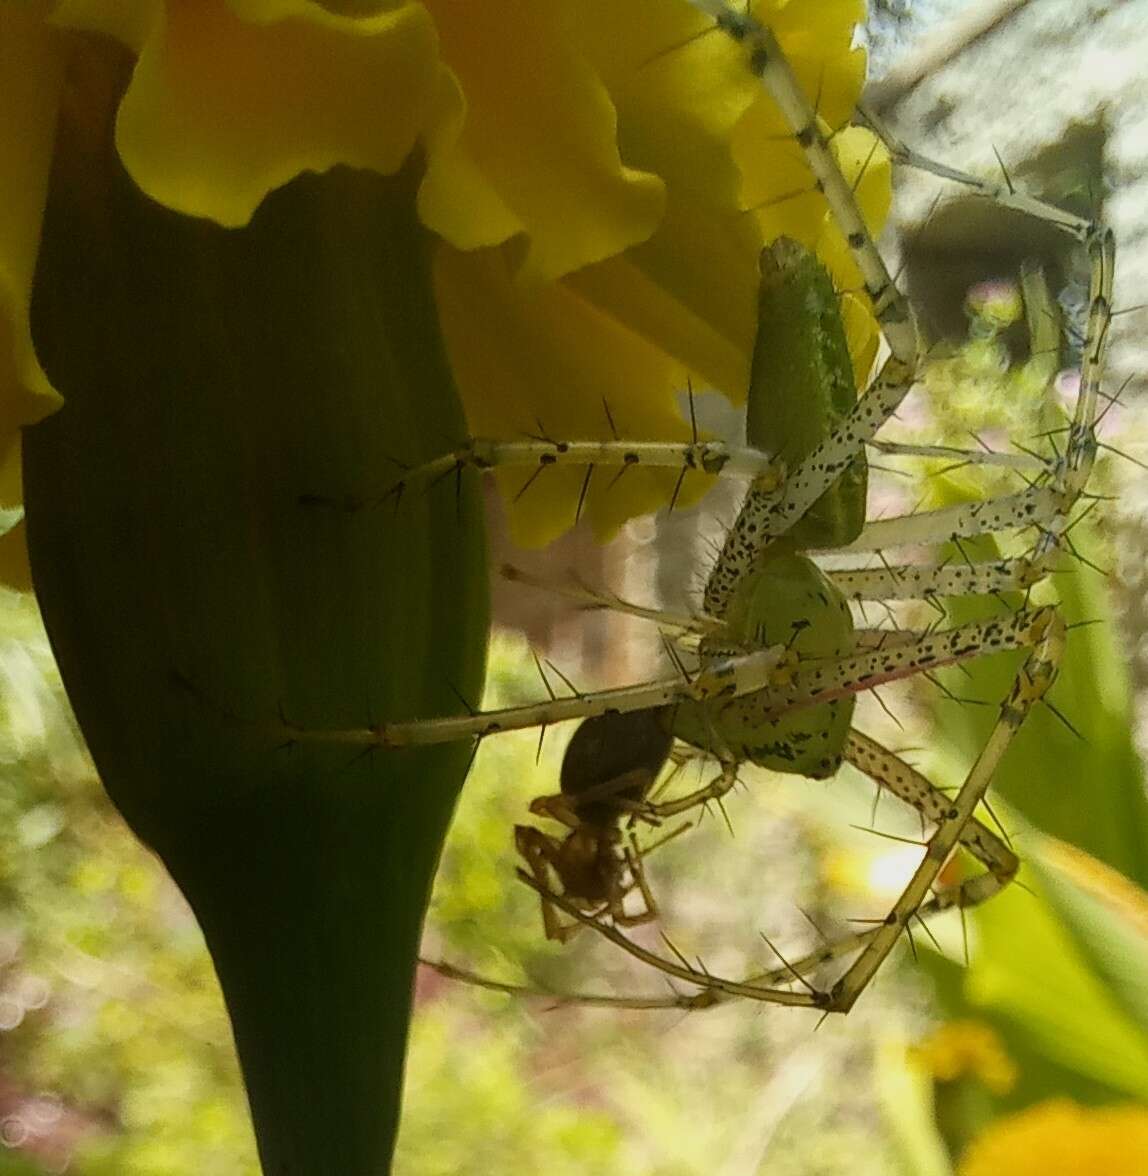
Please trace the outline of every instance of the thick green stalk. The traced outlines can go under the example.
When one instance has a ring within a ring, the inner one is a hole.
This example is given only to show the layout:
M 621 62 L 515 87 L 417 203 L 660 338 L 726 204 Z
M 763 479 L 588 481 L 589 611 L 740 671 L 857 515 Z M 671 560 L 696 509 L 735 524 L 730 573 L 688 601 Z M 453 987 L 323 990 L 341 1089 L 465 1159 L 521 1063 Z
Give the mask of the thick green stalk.
M 305 729 L 454 712 L 480 689 L 487 622 L 486 580 L 478 488 L 468 478 L 381 508 L 305 505 L 308 497 L 374 496 L 396 475 L 395 461 L 418 463 L 459 442 L 466 431 L 439 335 L 428 270 L 429 244 L 412 207 L 418 168 L 391 179 L 347 170 L 302 178 L 269 197 L 248 228 L 234 232 L 172 214 L 146 199 L 120 169 L 106 135 L 99 144 L 62 141 L 34 295 L 33 326 L 39 353 L 67 406 L 26 433 L 26 503 L 36 591 L 70 697 L 108 791 L 138 834 L 160 854 L 198 914 L 225 989 L 267 1176 L 373 1176 L 388 1171 L 397 1118 L 415 956 L 428 890 L 469 754 L 468 746 L 369 754 L 299 742 L 287 748 L 271 729 L 281 716 Z

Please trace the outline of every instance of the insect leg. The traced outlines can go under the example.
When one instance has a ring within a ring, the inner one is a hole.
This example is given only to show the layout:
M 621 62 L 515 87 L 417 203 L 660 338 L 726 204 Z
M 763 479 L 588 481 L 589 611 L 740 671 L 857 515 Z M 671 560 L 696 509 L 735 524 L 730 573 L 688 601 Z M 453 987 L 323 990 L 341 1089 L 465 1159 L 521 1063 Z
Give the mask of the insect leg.
M 514 835 L 516 848 L 528 866 L 531 874 L 538 884 L 535 888 L 539 895 L 546 938 L 565 943 L 581 930 L 581 922 L 563 923 L 558 917 L 558 909 L 550 899 L 548 865 L 557 869 L 558 845 L 553 838 L 533 826 L 515 826 Z

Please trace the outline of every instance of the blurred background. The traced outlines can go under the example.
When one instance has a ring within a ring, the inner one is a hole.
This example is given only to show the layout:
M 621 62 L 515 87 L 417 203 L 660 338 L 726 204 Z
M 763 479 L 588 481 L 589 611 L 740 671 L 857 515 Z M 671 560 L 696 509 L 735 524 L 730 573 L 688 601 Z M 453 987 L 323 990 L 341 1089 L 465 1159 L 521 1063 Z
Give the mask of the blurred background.
M 923 153 L 984 175 L 997 170 L 994 149 L 1025 188 L 1111 224 L 1119 242 L 1116 308 L 1103 435 L 1107 449 L 1090 489 L 1104 496 L 1071 530 L 1072 553 L 1039 599 L 1058 599 L 1073 629 L 1052 704 L 1032 715 L 998 773 L 986 822 L 999 821 L 1026 865 L 1017 884 L 962 922 L 948 915 L 901 946 L 846 1019 L 747 1002 L 694 1012 L 579 1008 L 546 993 L 667 994 L 662 978 L 586 932 L 564 947 L 543 940 L 536 896 L 516 880 L 511 832 L 533 797 L 555 792 L 567 730 L 504 736 L 484 742 L 463 797 L 435 888 L 424 953 L 540 993 L 511 998 L 421 972 L 396 1173 L 411 1176 L 504 1172 L 654 1176 L 966 1176 L 1148 1171 L 1148 811 L 1141 758 L 1148 743 L 1148 486 L 1146 316 L 1136 306 L 1148 260 L 1148 229 L 1139 215 L 1148 182 L 1147 0 L 872 0 L 870 105 Z M 0 590 L 0 1176 L 70 1171 L 90 1176 L 255 1176 L 258 1170 L 225 1015 L 199 933 L 180 897 L 104 799 L 71 719 L 32 601 Z M 926 380 L 886 437 L 997 448 L 1056 446 L 1074 399 L 1088 275 L 1068 240 L 1047 226 L 1000 210 L 902 170 L 886 242 L 935 348 Z M 886 912 L 920 858 L 918 817 L 847 768 L 829 783 L 745 772 L 745 787 L 648 860 L 649 879 L 675 944 L 728 976 L 773 965 L 759 932 L 793 956 Z M 531 650 L 551 660 L 578 686 L 619 685 L 667 670 L 656 631 L 496 575 L 504 561 L 673 610 L 694 606 L 718 537 L 736 512 L 738 488 L 717 485 L 696 509 L 635 520 L 607 547 L 578 530 L 541 553 L 512 550 L 492 491 L 496 617 L 486 706 L 533 700 L 543 694 Z M 1018 662 L 1001 654 L 929 682 L 913 681 L 860 700 L 857 723 L 946 787 L 958 785 L 983 742 Z M 1001 470 L 880 459 L 869 513 L 899 513 L 1012 491 L 1019 483 Z M 705 423 L 717 431 L 737 431 L 737 412 L 703 395 Z M 1003 607 L 992 601 L 950 602 L 952 622 Z M 896 611 L 897 623 L 928 624 L 925 606 Z M 633 936 L 657 947 L 656 926 Z

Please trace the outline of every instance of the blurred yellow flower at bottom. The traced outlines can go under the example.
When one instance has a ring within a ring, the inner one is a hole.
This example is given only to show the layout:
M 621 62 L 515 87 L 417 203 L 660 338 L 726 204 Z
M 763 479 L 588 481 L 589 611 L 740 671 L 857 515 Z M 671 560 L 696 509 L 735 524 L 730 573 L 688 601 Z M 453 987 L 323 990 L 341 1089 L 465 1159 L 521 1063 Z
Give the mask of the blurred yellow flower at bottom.
M 1148 1106 L 1130 1104 L 1122 1106 L 1093 1108 L 1081 1106 L 1065 1098 L 1047 1101 L 996 1122 L 970 1145 L 959 1164 L 958 1176 L 1083 1176 L 1088 1173 L 1106 1176 L 1143 1176 L 1148 1170 Z
M 1002 1042 L 990 1025 L 972 1020 L 955 1020 L 942 1025 L 928 1038 L 910 1051 L 910 1055 L 940 1082 L 952 1082 L 966 1076 L 974 1077 L 996 1094 L 1007 1094 L 1017 1082 L 1017 1067 L 1007 1053 Z

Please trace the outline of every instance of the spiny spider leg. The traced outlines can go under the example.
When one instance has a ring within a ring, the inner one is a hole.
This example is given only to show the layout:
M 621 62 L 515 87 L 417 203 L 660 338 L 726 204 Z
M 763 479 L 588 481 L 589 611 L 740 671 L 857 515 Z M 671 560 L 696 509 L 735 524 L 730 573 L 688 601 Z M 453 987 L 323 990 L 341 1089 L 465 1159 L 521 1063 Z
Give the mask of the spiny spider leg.
M 703 636 L 722 631 L 722 621 L 699 614 L 679 614 L 625 600 L 615 594 L 597 591 L 581 583 L 569 584 L 530 573 L 511 565 L 504 565 L 500 571 L 504 579 L 542 589 L 551 594 L 591 610 L 606 610 L 654 622 L 661 630 L 691 636 Z
M 825 199 L 862 275 L 875 315 L 883 330 L 897 367 L 911 373 L 916 365 L 918 350 L 916 331 L 908 302 L 898 289 L 871 238 L 856 201 L 855 191 L 840 169 L 815 109 L 810 103 L 770 27 L 760 23 L 748 12 L 731 8 L 721 0 L 690 0 L 693 6 L 713 19 L 716 26 L 744 49 L 749 70 L 759 78 L 790 127 L 805 156 L 816 183 Z
M 614 441 L 539 439 L 508 441 L 475 437 L 458 448 L 438 456 L 421 465 L 407 469 L 378 496 L 360 500 L 326 499 L 318 495 L 307 495 L 308 505 L 328 505 L 346 509 L 368 508 L 402 496 L 409 486 L 430 484 L 443 477 L 467 468 L 482 472 L 512 466 L 554 467 L 569 466 L 635 467 L 695 470 L 708 475 L 748 479 L 783 479 L 783 468 L 776 456 L 750 446 L 733 444 L 719 439 L 697 440 L 691 442 L 619 440 Z M 944 458 L 1023 469 L 1040 468 L 1040 460 L 1021 454 L 996 453 L 945 446 L 913 445 L 872 439 L 867 444 L 885 454 Z
M 859 116 L 881 140 L 895 163 L 922 171 L 971 189 L 978 195 L 996 204 L 1053 224 L 1085 244 L 1094 234 L 1097 227 L 1094 222 L 1065 210 L 1015 188 L 1006 175 L 1005 182 L 988 181 L 925 156 L 910 147 L 896 137 L 880 117 L 863 106 L 858 109 Z
M 513 995 L 540 996 L 563 1005 L 644 1009 L 671 1009 L 694 1010 L 711 1007 L 743 993 L 731 994 L 721 989 L 704 987 L 692 994 L 635 996 L 574 992 L 554 992 L 532 986 L 496 980 L 444 961 L 424 959 L 420 961 L 447 977 Z M 989 899 L 1012 880 L 1018 869 L 1018 859 L 1000 837 L 975 818 L 960 830 L 959 843 L 984 865 L 987 871 L 937 893 L 915 913 L 923 921 L 954 908 L 967 909 Z M 935 825 L 946 819 L 953 806 L 953 799 L 938 789 L 921 773 L 868 736 L 854 728 L 846 739 L 845 758 L 863 773 L 913 807 Z M 807 975 L 844 956 L 863 950 L 881 929 L 878 925 L 838 938 L 785 965 L 746 977 L 744 983 L 769 990 L 793 981 L 795 975 Z M 723 765 L 723 774 L 709 786 L 717 792 L 720 781 L 736 779 L 736 765 Z M 697 805 L 717 796 L 703 796 L 704 789 L 687 797 Z M 681 811 L 677 800 L 666 807 Z
M 892 356 L 869 388 L 860 397 L 840 425 L 795 468 L 776 489 L 752 483 L 736 520 L 730 529 L 704 591 L 703 603 L 706 614 L 724 616 L 730 597 L 745 575 L 752 571 L 761 548 L 770 541 L 782 536 L 801 520 L 828 489 L 851 466 L 861 445 L 870 440 L 898 407 L 912 386 L 913 368 Z
M 732 704 L 752 694 L 765 721 L 827 701 L 848 697 L 858 692 L 992 652 L 1031 645 L 1031 634 L 1049 608 L 1019 610 L 1008 616 L 979 621 L 923 635 L 916 639 L 830 658 L 799 659 L 781 645 L 726 657 L 702 666 L 693 677 L 677 677 L 470 715 L 381 723 L 366 728 L 301 729 L 285 721 L 266 728 L 288 744 L 297 740 L 382 748 L 399 748 L 478 738 L 505 731 L 542 726 L 573 719 L 670 707 L 687 700 L 706 704 L 715 717 Z
M 1064 622 L 1053 609 L 1041 610 L 1034 647 L 1017 676 L 989 738 L 928 843 L 925 856 L 896 905 L 856 959 L 829 992 L 833 1010 L 847 1013 L 891 950 L 902 931 L 915 914 L 922 909 L 942 867 L 972 821 L 1004 753 L 1032 707 L 1043 698 L 1054 681 L 1063 652 L 1066 632 Z M 991 894 L 1004 882 L 990 865 L 991 886 L 982 886 Z
M 1056 609 L 1046 606 L 1033 609 L 1020 609 L 1012 613 L 919 635 L 916 639 L 869 650 L 862 649 L 845 656 L 820 659 L 801 659 L 795 664 L 784 685 L 764 687 L 751 699 L 757 715 L 766 722 L 806 707 L 854 695 L 862 691 L 948 665 L 959 664 L 987 653 L 1031 647 L 1049 624 Z M 722 714 L 742 704 L 741 696 L 709 700 L 705 705 L 713 713 L 715 726 Z
M 559 906 L 635 957 L 669 975 L 725 997 L 744 997 L 771 1003 L 794 1004 L 845 1013 L 849 1011 L 913 917 L 927 918 L 955 907 L 970 907 L 988 899 L 1012 879 L 1018 864 L 1014 853 L 974 817 L 1002 756 L 1031 708 L 1045 695 L 1055 679 L 1065 640 L 1065 625 L 1053 609 L 1041 609 L 1034 624 L 1032 651 L 1017 675 L 994 729 L 956 796 L 951 799 L 897 757 L 858 731 L 849 732 L 845 753 L 858 768 L 901 797 L 937 824 L 923 859 L 889 915 L 876 926 L 832 942 L 800 960 L 739 982 L 663 958 L 635 943 L 614 928 L 579 913 L 561 899 Z M 957 844 L 963 844 L 988 867 L 986 872 L 928 898 L 939 873 Z M 857 949 L 861 952 L 826 994 L 810 986 L 802 993 L 779 987 Z M 533 881 L 520 870 L 520 876 L 531 885 Z
M 399 502 L 409 487 L 434 484 L 437 480 L 467 468 L 482 472 L 517 466 L 544 469 L 563 466 L 692 470 L 708 475 L 744 479 L 760 479 L 781 484 L 785 469 L 776 456 L 759 449 L 715 439 L 688 442 L 620 440 L 542 440 L 504 441 L 487 438 L 470 438 L 464 445 L 404 471 L 378 495 L 361 498 L 326 498 L 317 494 L 305 495 L 305 504 L 344 510 L 370 509 L 390 500 Z M 1025 455 L 966 450 L 953 447 L 904 444 L 873 439 L 866 443 L 876 450 L 890 455 L 950 458 L 960 461 L 1022 469 L 1043 469 L 1041 460 Z
M 938 825 L 950 816 L 954 799 L 934 786 L 928 778 L 875 740 L 854 728 L 847 738 L 844 751 L 846 760 L 868 777 L 918 811 L 926 820 Z M 1015 876 L 1019 867 L 1019 859 L 999 836 L 974 818 L 959 833 L 959 842 L 986 867 L 987 874 L 969 879 L 939 894 L 936 898 L 944 903 L 939 909 L 948 909 L 954 905 L 968 906 L 972 903 L 957 894 L 969 887 L 969 896 L 979 903 L 1006 886 Z M 992 889 L 986 890 L 987 884 L 980 881 L 985 876 L 993 882 Z M 975 890 L 971 890 L 971 883 L 979 883 Z
M 575 466 L 616 468 L 621 471 L 636 467 L 697 471 L 703 474 L 780 481 L 782 472 L 776 456 L 748 446 L 732 444 L 717 439 L 682 442 L 673 441 L 528 439 L 516 442 L 472 437 L 463 446 L 405 471 L 377 496 L 358 499 L 327 499 L 315 494 L 306 496 L 306 505 L 354 510 L 375 507 L 389 500 L 399 501 L 410 485 L 427 485 L 463 469 L 485 471 L 512 466 L 534 467 L 536 473 L 551 467 Z
M 770 28 L 745 11 L 734 10 L 721 0 L 690 0 L 745 51 L 748 67 L 761 81 L 788 122 L 864 278 L 867 292 L 892 353 L 876 380 L 841 424 L 786 478 L 783 488 L 752 487 L 706 588 L 705 612 L 719 617 L 739 581 L 750 571 L 761 545 L 789 530 L 851 463 L 857 451 L 894 412 L 916 378 L 919 350 L 909 305 L 892 280 L 860 213 L 853 189 L 837 165 L 822 126 Z M 1110 318 L 1114 241 L 1110 231 L 1031 197 L 1019 198 L 1009 185 L 1004 189 L 942 167 L 937 173 L 1005 201 L 1068 232 L 1087 247 L 1091 261 L 1089 310 L 1080 393 L 1065 457 L 1056 466 L 1053 491 L 1037 489 L 1015 497 L 1019 521 L 1041 521 L 1047 529 L 1037 544 L 1036 558 L 1042 562 L 1056 549 L 1072 506 L 1086 482 L 1096 451 L 1094 427 L 1103 353 Z M 926 167 L 928 162 L 895 144 L 907 162 Z
M 979 449 L 973 450 L 944 445 L 927 445 L 885 441 L 881 439 L 874 439 L 868 442 L 869 447 L 884 454 L 895 456 L 908 456 L 947 459 L 964 464 L 994 465 L 1038 474 L 1048 469 L 1048 462 L 1037 456 L 1025 453 L 1010 453 Z
M 519 997 L 536 997 L 547 1000 L 556 1006 L 602 1007 L 641 1010 L 673 1010 L 691 1011 L 710 1007 L 720 1000 L 719 994 L 703 991 L 692 993 L 681 993 L 669 996 L 629 997 L 612 994 L 586 992 L 552 991 L 542 987 L 499 980 L 443 960 L 419 956 L 419 963 L 448 979 L 459 981 L 468 985 Z
M 687 699 L 700 702 L 719 697 L 736 697 L 762 690 L 776 680 L 780 667 L 791 658 L 782 645 L 720 659 L 701 667 L 695 675 L 659 679 L 632 686 L 582 693 L 569 698 L 549 699 L 537 703 L 470 714 L 429 719 L 378 723 L 374 727 L 335 729 L 304 729 L 285 721 L 263 727 L 289 745 L 297 740 L 394 749 L 479 738 L 505 731 L 544 726 L 573 719 L 582 719 L 612 713 L 627 713 L 664 707 Z
M 834 585 L 851 601 L 875 601 L 912 600 L 965 595 L 982 595 L 1026 589 L 1042 577 L 1030 558 L 1020 556 L 992 561 L 954 562 L 944 565 L 915 563 L 868 568 L 833 569 L 826 573 Z
M 784 988 L 769 989 L 741 981 L 732 980 L 712 973 L 696 970 L 684 963 L 678 963 L 661 956 L 630 939 L 613 926 L 596 920 L 593 916 L 584 912 L 564 897 L 553 893 L 539 884 L 531 874 L 520 869 L 517 876 L 544 899 L 551 901 L 561 910 L 583 925 L 591 927 L 601 935 L 639 960 L 673 977 L 729 996 L 771 1001 L 775 1003 L 793 1006 L 823 1008 L 828 1002 L 827 994 L 814 991 L 797 993 Z

